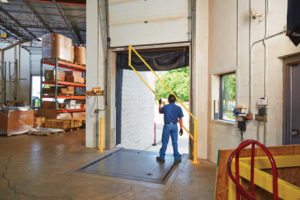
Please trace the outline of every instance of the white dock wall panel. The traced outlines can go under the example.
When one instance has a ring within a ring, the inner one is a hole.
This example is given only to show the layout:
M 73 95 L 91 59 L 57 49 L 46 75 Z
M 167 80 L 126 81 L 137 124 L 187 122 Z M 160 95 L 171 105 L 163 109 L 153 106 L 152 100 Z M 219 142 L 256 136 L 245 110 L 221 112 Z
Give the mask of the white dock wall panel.
M 115 47 L 133 45 L 137 45 L 154 44 L 165 43 L 184 42 L 189 41 L 190 37 L 189 24 L 189 0 L 113 0 L 109 0 L 109 36 L 111 39 L 111 47 Z

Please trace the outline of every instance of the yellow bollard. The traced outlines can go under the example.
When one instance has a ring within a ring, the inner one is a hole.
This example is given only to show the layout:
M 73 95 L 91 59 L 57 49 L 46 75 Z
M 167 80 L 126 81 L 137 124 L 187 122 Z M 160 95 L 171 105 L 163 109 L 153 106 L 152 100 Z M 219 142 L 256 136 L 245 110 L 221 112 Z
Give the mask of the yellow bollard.
M 103 124 L 103 118 L 100 118 L 99 123 L 100 128 L 99 133 L 99 148 L 97 152 L 102 152 L 103 150 L 103 126 L 104 122 Z
M 197 145 L 198 137 L 198 120 L 196 119 L 194 119 L 194 149 L 193 147 L 194 151 L 193 149 L 194 153 L 193 158 L 193 163 L 196 164 L 197 164 L 197 153 L 198 149 L 197 147 L 198 143 Z

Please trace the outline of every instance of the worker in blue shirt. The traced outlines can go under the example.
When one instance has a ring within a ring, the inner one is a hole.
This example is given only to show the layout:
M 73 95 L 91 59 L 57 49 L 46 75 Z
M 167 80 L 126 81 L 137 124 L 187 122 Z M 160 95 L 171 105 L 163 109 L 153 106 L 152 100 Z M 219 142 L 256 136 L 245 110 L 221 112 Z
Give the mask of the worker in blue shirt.
M 169 104 L 162 107 L 162 102 L 163 101 L 159 100 L 159 113 L 164 114 L 164 123 L 162 137 L 162 146 L 159 152 L 159 157 L 156 157 L 157 161 L 164 163 L 165 161 L 165 154 L 167 147 L 170 135 L 171 135 L 173 150 L 174 154 L 174 160 L 175 164 L 181 162 L 181 156 L 178 151 L 178 131 L 177 122 L 179 122 L 180 128 L 179 135 L 181 136 L 183 133 L 183 124 L 182 120 L 183 114 L 181 107 L 175 105 L 175 100 L 176 100 L 175 96 L 171 94 L 170 96 L 169 94 L 168 100 Z

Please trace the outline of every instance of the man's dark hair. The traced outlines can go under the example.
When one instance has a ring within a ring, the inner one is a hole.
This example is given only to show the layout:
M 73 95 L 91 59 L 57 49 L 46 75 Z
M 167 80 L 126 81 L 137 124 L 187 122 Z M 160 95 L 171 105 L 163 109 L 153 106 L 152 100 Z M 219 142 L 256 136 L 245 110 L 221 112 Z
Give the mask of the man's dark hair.
M 168 98 L 169 102 L 171 103 L 175 103 L 175 101 L 176 99 L 174 95 L 170 94 Z

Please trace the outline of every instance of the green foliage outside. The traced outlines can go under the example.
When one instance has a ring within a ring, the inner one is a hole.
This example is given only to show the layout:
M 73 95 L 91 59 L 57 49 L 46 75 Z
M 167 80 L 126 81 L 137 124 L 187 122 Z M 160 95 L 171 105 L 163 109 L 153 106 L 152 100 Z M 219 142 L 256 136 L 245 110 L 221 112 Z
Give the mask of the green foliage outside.
M 235 101 L 236 95 L 236 75 L 234 74 L 230 74 L 232 75 L 227 75 L 223 77 L 223 86 L 224 84 L 223 93 L 223 99 L 234 101 Z
M 235 118 L 235 117 L 232 112 L 235 106 L 236 90 L 236 76 L 235 74 L 231 74 L 229 75 L 225 75 L 222 80 L 223 82 L 223 100 L 223 108 L 224 118 L 230 120 L 234 120 Z
M 179 69 L 173 70 L 163 73 L 160 77 L 163 81 L 171 90 L 181 101 L 189 101 L 189 88 L 190 82 L 189 73 L 190 75 L 189 67 L 185 67 Z M 166 99 L 167 99 L 170 93 L 169 92 L 158 79 L 155 82 L 155 91 L 161 98 Z

